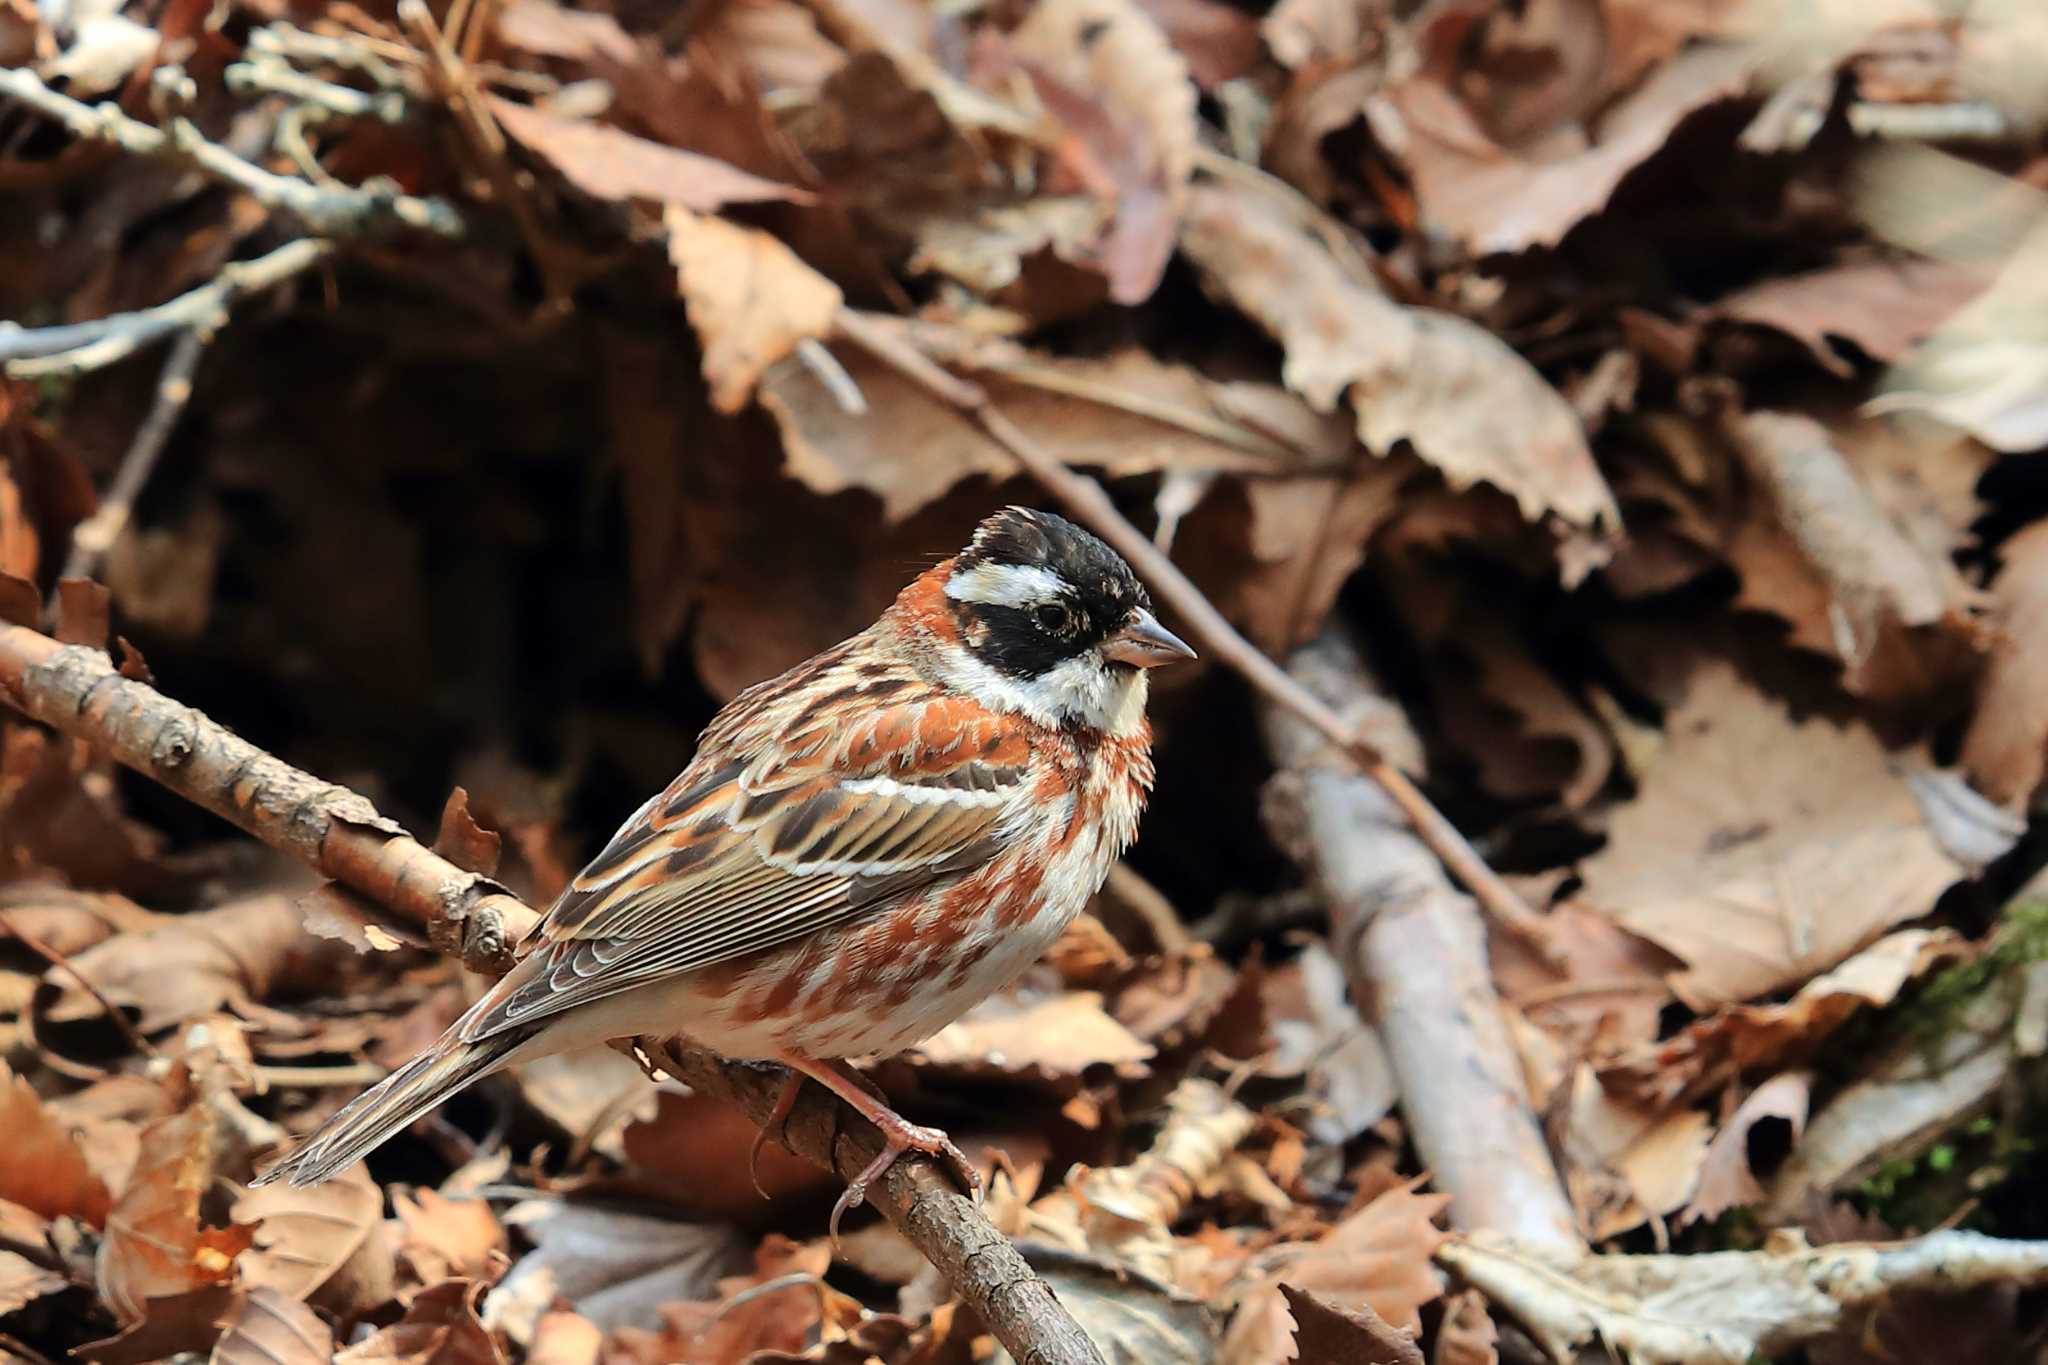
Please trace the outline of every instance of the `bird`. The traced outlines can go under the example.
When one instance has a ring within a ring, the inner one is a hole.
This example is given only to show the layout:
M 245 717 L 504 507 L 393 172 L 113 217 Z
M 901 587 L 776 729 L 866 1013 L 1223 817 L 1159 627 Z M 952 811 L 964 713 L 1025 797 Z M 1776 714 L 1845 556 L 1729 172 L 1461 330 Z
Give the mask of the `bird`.
M 780 1062 L 790 1070 L 764 1137 L 786 1118 L 806 1076 L 838 1095 L 877 1127 L 884 1147 L 834 1206 L 829 1231 L 895 1161 L 912 1150 L 943 1160 L 976 1195 L 980 1177 L 942 1131 L 909 1123 L 867 1088 L 845 1059 L 897 1053 L 926 1039 L 1026 971 L 1079 914 L 1133 840 L 1155 775 L 1146 707 L 1151 669 L 1196 655 L 1159 621 L 1147 592 L 1123 558 L 1093 534 L 1054 513 L 1009 506 L 983 520 L 964 549 L 914 578 L 870 627 L 736 696 L 709 722 L 683 772 L 637 810 L 567 886 L 523 942 L 517 964 L 425 1050 L 336 1113 L 255 1183 L 313 1184 L 335 1176 L 454 1093 L 510 1065 L 622 1039 L 679 1036 L 730 1059 Z

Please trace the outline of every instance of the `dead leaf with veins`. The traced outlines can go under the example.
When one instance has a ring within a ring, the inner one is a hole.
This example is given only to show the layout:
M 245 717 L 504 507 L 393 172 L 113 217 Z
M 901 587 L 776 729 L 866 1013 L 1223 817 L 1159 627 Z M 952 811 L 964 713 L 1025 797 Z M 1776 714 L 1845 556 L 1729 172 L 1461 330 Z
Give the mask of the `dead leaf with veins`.
M 210 1365 L 329 1365 L 334 1357 L 333 1333 L 324 1320 L 302 1302 L 275 1289 L 261 1286 L 251 1289 L 224 1324 L 223 1334 L 212 1352 Z
M 828 336 L 842 303 L 841 290 L 770 234 L 672 204 L 664 216 L 669 257 L 677 272 L 678 287 L 703 350 L 703 367 L 715 410 L 729 415 L 743 409 L 763 375 L 805 341 Z
M 1283 379 L 1319 411 L 1331 412 L 1342 399 L 1355 410 L 1359 436 L 1376 454 L 1387 455 L 1405 439 L 1457 489 L 1486 481 L 1510 495 L 1528 521 L 1554 515 L 1570 535 L 1583 539 L 1587 556 L 1619 522 L 1612 496 L 1592 460 L 1579 420 L 1564 399 L 1503 342 L 1461 317 L 1396 305 L 1365 281 L 1357 280 L 1264 194 L 1205 184 L 1192 193 L 1181 246 L 1212 288 L 1273 335 L 1286 351 Z
M 2048 772 L 2048 520 L 2023 528 L 2000 547 L 2001 569 L 1992 584 L 1995 640 L 1979 690 L 1973 718 L 1964 738 L 1961 761 L 1978 791 L 2011 808 L 2023 808 Z
M 1759 692 L 1726 663 L 1709 662 L 1694 670 L 1685 700 L 1666 717 L 1666 744 L 1654 767 L 1641 776 L 1638 795 L 1611 816 L 1607 847 L 1581 865 L 1585 886 L 1576 899 L 1678 956 L 1688 967 L 1670 979 L 1677 993 L 1696 1010 L 1747 1000 L 1798 984 L 1842 962 L 1895 926 L 1926 914 L 1961 872 L 1933 837 L 1893 756 L 1867 730 L 1816 719 L 1794 721 L 1783 704 Z
M 104 1227 L 112 1204 L 107 1187 L 95 1173 L 71 1132 L 49 1111 L 29 1082 L 0 1063 L 0 1131 L 8 1135 L 8 1156 L 0 1162 L 0 1198 L 32 1210 L 46 1219 L 72 1214 L 95 1228 Z
M 385 1229 L 383 1192 L 359 1163 L 324 1184 L 306 1187 L 274 1184 L 244 1191 L 230 1213 L 235 1222 L 252 1227 L 252 1245 L 238 1259 L 241 1283 L 253 1291 L 272 1291 L 294 1301 L 312 1299 L 340 1313 L 381 1305 L 394 1289 L 393 1251 Z

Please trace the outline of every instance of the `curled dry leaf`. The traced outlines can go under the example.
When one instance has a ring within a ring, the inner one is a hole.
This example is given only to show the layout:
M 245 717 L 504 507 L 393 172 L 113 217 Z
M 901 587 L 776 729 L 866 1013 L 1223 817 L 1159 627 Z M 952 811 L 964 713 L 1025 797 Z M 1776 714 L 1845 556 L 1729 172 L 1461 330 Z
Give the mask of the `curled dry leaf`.
M 409 1195 L 394 1191 L 391 1202 L 402 1227 L 398 1250 L 418 1280 L 428 1283 L 484 1277 L 494 1255 L 505 1250 L 505 1231 L 489 1204 L 480 1199 L 448 1199 L 432 1189 L 420 1188 Z
M 1662 148 L 1682 118 L 1710 104 L 1743 94 L 1757 60 L 1754 52 L 1739 47 L 1700 45 L 1664 65 L 1639 88 L 1600 118 L 1591 146 L 1547 163 L 1535 163 L 1500 149 L 1453 91 L 1433 77 L 1416 77 L 1389 90 L 1386 100 L 1398 117 L 1407 146 L 1402 157 L 1414 181 L 1422 220 L 1450 235 L 1477 256 L 1556 245 L 1573 226 L 1603 209 L 1625 176 Z
M 1561 948 L 1566 969 L 1562 972 L 1535 952 L 1527 942 L 1489 923 L 1489 955 L 1496 983 L 1505 1001 L 1585 1056 L 1649 1044 L 1657 1037 L 1662 1011 L 1671 998 L 1667 975 L 1683 966 L 1682 961 L 1605 916 L 1569 902 L 1550 911 L 1545 918 L 1550 941 Z
M 1850 691 L 1879 696 L 1926 692 L 1954 667 L 1951 659 L 1915 657 L 1929 651 L 1900 632 L 1931 625 L 1965 629 L 1972 601 L 1944 546 L 1917 545 L 1879 503 L 1826 426 L 1804 414 L 1759 411 L 1733 418 L 1727 425 L 1732 444 L 1771 510 L 1769 518 L 1750 517 L 1729 552 L 1744 579 L 1743 605 L 1773 610 L 1793 622 L 1797 642 L 1842 659 Z M 1973 472 L 1978 464 L 1946 441 L 1926 444 L 1925 460 L 1954 459 Z M 1764 543 L 1779 527 L 1811 579 L 1782 563 L 1784 550 Z
M 1964 739 L 1961 761 L 1978 790 L 2015 810 L 2024 806 L 2048 772 L 2048 520 L 2025 527 L 2001 546 L 2002 567 L 1992 586 L 1997 634 L 1979 691 L 1973 719 Z
M 1197 148 L 1196 93 L 1185 62 L 1144 8 L 1133 0 L 1042 0 L 1009 36 L 1008 48 L 1038 80 L 1040 97 L 1067 125 L 1068 135 L 1095 163 L 1089 169 L 1115 196 L 1114 214 L 1102 242 L 1092 252 L 1108 282 L 1111 300 L 1136 305 L 1151 295 L 1170 260 Z
M 255 1291 L 269 1290 L 292 1300 L 313 1299 L 338 1312 L 374 1307 L 390 1295 L 394 1282 L 393 1255 L 383 1221 L 383 1194 L 360 1163 L 324 1184 L 305 1187 L 274 1184 L 244 1191 L 230 1212 L 234 1222 L 252 1227 L 252 1245 L 239 1258 L 241 1282 Z
M 504 1365 L 504 1357 L 478 1317 L 475 1304 L 488 1285 L 482 1281 L 452 1280 L 433 1285 L 415 1296 L 402 1319 L 332 1357 L 340 1365 Z
M 806 202 L 811 196 L 796 187 L 763 178 L 708 156 L 644 139 L 606 125 L 568 119 L 540 109 L 491 96 L 488 102 L 491 113 L 511 138 L 549 163 L 569 182 L 591 196 L 608 201 L 647 200 L 689 211 L 711 212 L 728 204 L 775 201 Z
M 1794 1144 L 1805 1127 L 1814 1078 L 1810 1072 L 1783 1072 L 1756 1087 L 1709 1143 L 1694 1195 L 1681 1216 L 1682 1221 L 1711 1220 L 1730 1208 L 1751 1206 L 1763 1200 L 1764 1190 L 1749 1165 L 1749 1141 L 1752 1129 L 1767 1118 L 1788 1123 Z
M 1026 1242 L 1020 1249 L 1101 1352 L 1106 1365 L 1208 1365 L 1217 1358 L 1215 1317 L 1203 1303 L 1117 1261 Z M 1016 1365 L 1000 1347 L 994 1355 L 995 1365 Z
M 1488 332 L 1454 315 L 1402 308 L 1347 271 L 1268 196 L 1205 184 L 1193 190 L 1181 245 L 1210 285 L 1279 340 L 1286 351 L 1285 382 L 1321 412 L 1347 397 L 1355 411 L 1360 439 L 1383 456 L 1405 439 L 1456 488 L 1487 481 L 1510 495 L 1530 521 L 1553 515 L 1578 535 L 1619 524 L 1614 500 L 1595 465 L 1576 414 L 1528 363 Z
M 1450 1201 L 1447 1195 L 1419 1195 L 1414 1190 L 1419 1181 L 1385 1191 L 1359 1211 L 1338 1222 L 1319 1242 L 1280 1246 L 1255 1258 L 1253 1265 L 1265 1273 L 1242 1297 L 1225 1339 L 1223 1358 L 1229 1361 L 1284 1360 L 1294 1325 L 1280 1287 L 1283 1282 L 1342 1307 L 1365 1305 L 1398 1330 L 1419 1332 L 1421 1306 L 1439 1297 L 1444 1289 L 1430 1261 L 1445 1235 L 1433 1222 Z
M 48 962 L 41 955 L 8 940 L 21 934 L 63 957 L 70 958 L 119 933 L 130 932 L 151 925 L 158 917 L 129 899 L 115 894 L 80 891 L 48 882 L 32 882 L 0 888 L 0 952 L 5 952 L 5 961 L 42 971 Z
M 1603 1073 L 1604 1080 L 1644 1099 L 1672 1099 L 1702 1078 L 1780 1064 L 1807 1056 L 1858 1012 L 1891 1004 L 1906 984 L 1941 963 L 1965 954 L 1969 949 L 1953 929 L 1904 929 L 1885 936 L 1830 971 L 1808 981 L 1786 1002 L 1731 1006 L 1692 1022 L 1672 1038 L 1622 1054 Z
M 0 1199 L 25 1207 L 46 1218 L 72 1215 L 95 1227 L 105 1226 L 111 1205 L 108 1189 L 93 1169 L 70 1132 L 45 1106 L 29 1083 L 0 1063 L 0 1132 L 7 1135 L 8 1154 L 0 1163 Z
M 143 932 L 122 934 L 79 955 L 74 963 L 111 1003 L 138 1011 L 137 1027 L 148 1034 L 224 1009 L 274 1022 L 277 1017 L 260 1009 L 265 1001 L 312 993 L 343 991 L 360 966 L 355 950 L 344 940 L 318 938 L 305 930 L 295 896 L 266 892 L 199 912 L 164 918 Z M 36 1006 L 38 1027 L 100 1019 L 103 1008 L 68 973 L 53 971 L 45 977 L 53 992 Z
M 1695 1109 L 1644 1104 L 1610 1094 L 1588 1066 L 1581 1066 L 1573 1076 L 1562 1143 L 1565 1183 L 1586 1233 L 1597 1242 L 1621 1234 L 1649 1219 L 1675 1212 L 1694 1192 L 1712 1131 L 1708 1115 Z
M 1498 1330 L 1489 1312 L 1486 1298 L 1478 1290 L 1467 1289 L 1452 1296 L 1448 1302 L 1438 1332 L 1431 1365 L 1499 1365 Z
M 197 1098 L 180 1111 L 156 1121 L 144 1130 L 137 1167 L 108 1216 L 95 1267 L 99 1294 L 125 1325 L 139 1324 L 150 1316 L 150 1301 L 233 1282 L 237 1256 L 250 1248 L 253 1230 L 245 1226 L 210 1227 L 202 1225 L 199 1205 L 216 1180 L 217 1124 L 212 1105 Z
M 765 371 L 788 357 L 801 342 L 828 336 L 843 300 L 839 288 L 809 266 L 778 239 L 762 231 L 726 221 L 673 204 L 664 215 L 670 261 L 676 267 L 678 287 L 703 350 L 703 372 L 716 410 L 730 414 L 744 408 Z
M 1125 1079 L 1144 1076 L 1156 1050 L 1104 1011 L 1102 994 L 1090 991 L 1069 991 L 1035 1000 L 1013 991 L 990 998 L 904 1055 L 914 1064 L 966 1075 L 1028 1077 L 1056 1083 L 1076 1080 L 1091 1067 L 1103 1064 Z
M 212 1352 L 209 1365 L 329 1365 L 334 1353 L 333 1331 L 312 1309 L 295 1297 L 265 1285 L 250 1289 L 225 1323 L 223 1334 Z
M 1688 1005 L 1702 1010 L 1783 989 L 1841 962 L 1897 924 L 1925 915 L 1960 872 L 1929 831 L 1906 781 L 1870 732 L 1814 719 L 1794 722 L 1783 705 L 1752 688 L 1729 664 L 1714 662 L 1695 671 L 1686 700 L 1666 717 L 1666 745 L 1633 800 L 1613 813 L 1607 847 L 1584 864 L 1581 900 L 1688 963 L 1671 984 Z

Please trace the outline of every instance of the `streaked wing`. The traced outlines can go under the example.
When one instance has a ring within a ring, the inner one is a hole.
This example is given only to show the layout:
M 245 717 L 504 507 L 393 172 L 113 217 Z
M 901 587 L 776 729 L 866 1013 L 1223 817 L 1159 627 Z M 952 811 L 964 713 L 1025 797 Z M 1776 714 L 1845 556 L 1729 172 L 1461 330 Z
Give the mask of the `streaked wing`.
M 743 695 L 706 735 L 706 749 L 667 790 L 643 807 L 574 881 L 537 928 L 528 957 L 494 990 L 495 1003 L 472 1020 L 466 1036 L 478 1038 L 619 993 L 656 979 L 767 949 L 861 915 L 883 899 L 977 868 L 1001 850 L 1007 814 L 1022 791 L 1031 750 L 1002 720 L 974 703 L 934 692 L 921 682 L 854 694 L 813 684 L 804 694 L 831 702 L 789 710 L 786 691 Z

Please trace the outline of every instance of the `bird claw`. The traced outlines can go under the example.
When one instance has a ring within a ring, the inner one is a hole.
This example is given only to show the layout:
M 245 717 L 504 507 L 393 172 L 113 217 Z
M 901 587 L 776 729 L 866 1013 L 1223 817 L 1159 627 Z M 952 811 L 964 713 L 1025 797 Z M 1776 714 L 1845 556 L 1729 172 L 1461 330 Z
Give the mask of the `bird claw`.
M 886 1110 L 884 1118 L 870 1117 L 884 1136 L 884 1149 L 847 1187 L 833 1208 L 827 1229 L 836 1254 L 840 1249 L 839 1225 L 845 1213 L 865 1200 L 871 1183 L 883 1176 L 905 1153 L 916 1152 L 940 1161 L 949 1169 L 978 1206 L 983 1198 L 983 1181 L 977 1169 L 942 1130 L 913 1124 Z
M 772 1132 L 776 1141 L 787 1149 L 786 1123 L 801 1089 L 803 1075 L 792 1070 L 785 1080 L 784 1087 L 768 1120 L 758 1131 L 749 1153 L 749 1175 L 755 1189 L 764 1200 L 772 1198 L 761 1182 L 758 1172 L 759 1157 Z

